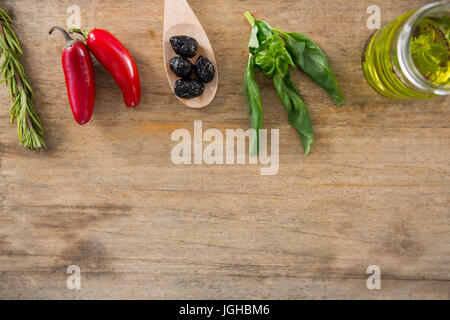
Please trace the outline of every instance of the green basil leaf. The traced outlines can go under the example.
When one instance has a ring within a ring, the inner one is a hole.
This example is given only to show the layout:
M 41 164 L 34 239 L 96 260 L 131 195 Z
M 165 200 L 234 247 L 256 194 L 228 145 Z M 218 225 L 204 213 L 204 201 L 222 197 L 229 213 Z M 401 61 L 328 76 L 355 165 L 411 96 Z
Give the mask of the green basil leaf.
M 275 33 L 271 27 L 270 25 L 263 21 L 259 20 L 255 20 L 255 24 L 257 27 L 258 28 L 257 37 L 259 41 L 259 43 L 263 43 L 264 41 L 273 37 Z
M 289 69 L 286 73 L 275 72 L 273 78 L 275 87 L 282 102 L 288 113 L 288 119 L 291 124 L 297 131 L 303 147 L 306 156 L 309 154 L 314 139 L 314 135 L 311 121 L 309 113 L 305 103 L 303 101 L 298 90 L 292 80 Z
M 251 126 L 255 131 L 256 135 L 254 136 L 250 146 L 250 155 L 257 155 L 259 152 L 259 145 L 260 141 L 259 138 L 260 129 L 262 129 L 263 123 L 263 114 L 262 101 L 259 87 L 257 83 L 254 70 L 255 68 L 255 61 L 254 57 L 250 54 L 244 78 L 244 93 L 246 100 L 248 108 L 248 112 L 250 117 Z
M 266 76 L 271 77 L 277 68 L 284 67 L 288 68 L 289 65 L 295 66 L 291 56 L 285 47 L 284 41 L 276 34 L 271 38 L 264 41 L 259 49 L 255 51 L 256 61 L 256 65 L 263 71 Z
M 286 50 L 286 52 L 279 56 L 276 61 L 276 67 L 279 72 L 284 75 L 285 74 L 287 74 L 289 70 L 289 66 L 291 66 L 295 67 L 295 65 L 290 55 Z
M 275 59 L 271 53 L 269 48 L 265 48 L 257 51 L 255 57 L 255 62 L 258 67 L 262 70 L 267 77 L 272 77 L 272 76 L 275 71 L 276 67 Z
M 295 62 L 295 65 L 305 73 L 315 82 L 328 92 L 337 106 L 341 106 L 344 102 L 344 98 L 338 85 L 335 75 L 332 70 L 328 60 L 323 52 L 317 44 L 309 38 L 302 34 L 298 33 L 288 33 L 278 30 L 276 31 L 282 34 L 286 42 L 286 47 Z
M 263 46 L 268 47 L 268 48 L 274 57 L 276 57 L 283 54 L 285 47 L 284 41 L 282 39 L 278 34 L 274 34 L 272 37 L 263 42 Z
M 286 48 L 283 48 L 283 53 L 280 57 L 280 59 L 284 61 L 288 65 L 295 67 L 295 64 L 293 60 L 291 55 L 289 53 Z

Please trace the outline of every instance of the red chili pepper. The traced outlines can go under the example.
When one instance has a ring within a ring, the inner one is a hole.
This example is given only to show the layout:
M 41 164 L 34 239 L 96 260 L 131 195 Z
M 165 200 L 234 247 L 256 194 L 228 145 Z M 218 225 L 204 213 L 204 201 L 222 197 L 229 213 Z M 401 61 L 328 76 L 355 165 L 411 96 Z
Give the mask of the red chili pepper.
M 86 32 L 79 29 L 70 29 L 74 32 L 82 34 L 86 38 L 88 47 L 96 58 L 109 72 L 122 90 L 124 100 L 127 107 L 135 107 L 139 104 L 141 96 L 141 90 L 139 73 L 136 64 L 131 55 L 124 45 L 115 37 L 107 31 L 100 29 L 95 29 L 89 32 Z
M 52 34 L 55 29 L 62 32 L 66 40 L 66 44 L 62 54 L 62 62 L 68 94 L 69 100 L 74 118 L 81 125 L 88 123 L 92 116 L 95 103 L 95 82 L 93 65 L 89 51 L 85 44 L 81 41 L 73 39 L 63 28 L 56 26 L 50 29 L 49 34 Z

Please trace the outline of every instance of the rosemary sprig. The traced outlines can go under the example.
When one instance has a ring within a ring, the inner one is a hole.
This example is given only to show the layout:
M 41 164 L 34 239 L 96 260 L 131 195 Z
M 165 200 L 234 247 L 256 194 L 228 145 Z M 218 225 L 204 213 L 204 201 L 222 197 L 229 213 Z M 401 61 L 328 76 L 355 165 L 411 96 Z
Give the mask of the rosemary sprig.
M 11 124 L 17 121 L 19 143 L 23 146 L 30 149 L 39 151 L 46 148 L 43 138 L 44 136 L 43 129 L 32 101 L 34 94 L 28 78 L 25 73 L 24 69 L 19 60 L 23 53 L 18 40 L 10 25 L 13 23 L 11 18 L 5 11 L 0 8 L 0 73 L 4 82 L 8 86 L 12 102 L 12 106 L 10 110 L 11 120 Z

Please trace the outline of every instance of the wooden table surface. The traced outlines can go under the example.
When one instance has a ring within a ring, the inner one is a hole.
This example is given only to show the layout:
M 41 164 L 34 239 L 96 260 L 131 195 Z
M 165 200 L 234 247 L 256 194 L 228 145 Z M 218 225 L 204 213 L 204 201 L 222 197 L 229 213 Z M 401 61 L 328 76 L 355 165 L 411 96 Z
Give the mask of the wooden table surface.
M 56 1 L 8 0 L 0 2 L 3 9 L 13 8 L 16 31 L 24 48 L 23 62 L 36 92 L 35 103 L 45 128 L 48 150 L 39 154 L 18 147 L 15 127 L 9 125 L 9 95 L 3 85 L 0 92 L 0 298 L 87 299 L 93 298 L 198 299 L 260 298 L 264 299 L 339 298 L 399 299 L 403 298 L 450 299 L 449 130 L 449 99 L 443 98 L 427 101 L 392 102 L 376 94 L 365 81 L 360 67 L 360 57 L 366 40 L 373 31 L 366 28 L 367 6 L 380 5 L 382 22 L 386 23 L 408 10 L 423 6 L 430 1 L 409 0 L 377 1 L 332 0 L 326 1 L 288 0 L 278 1 L 190 0 L 191 5 L 206 29 L 214 47 L 220 71 L 220 87 L 215 101 L 206 109 L 194 110 L 183 107 L 173 95 L 166 80 L 162 58 L 163 1 L 126 0 L 122 1 Z M 295 131 L 287 122 L 286 114 L 269 81 L 259 75 L 264 103 L 266 129 L 280 129 L 280 170 L 277 176 L 261 176 L 258 165 L 175 166 L 171 160 L 171 133 L 180 127 L 193 131 L 194 120 L 203 120 L 203 128 L 233 129 L 250 127 L 242 90 L 242 78 L 248 55 L 247 46 L 250 30 L 243 13 L 247 10 L 281 29 L 305 33 L 317 41 L 328 55 L 346 98 L 344 108 L 336 108 L 325 93 L 298 71 L 293 75 L 309 107 L 316 135 L 311 155 L 305 158 Z M 120 38 L 133 54 L 140 68 L 143 91 L 142 105 L 134 111 L 125 109 L 119 89 L 104 69 L 96 67 L 97 99 L 93 122 L 81 128 L 74 122 L 69 108 L 60 59 L 63 40 L 59 35 L 48 37 L 47 32 L 52 25 L 66 25 L 67 7 L 76 3 L 81 7 L 82 26 L 106 28 Z M 68 290 L 66 268 L 72 264 L 81 267 L 81 290 Z M 366 283 L 370 264 L 381 267 L 381 290 L 368 290 Z

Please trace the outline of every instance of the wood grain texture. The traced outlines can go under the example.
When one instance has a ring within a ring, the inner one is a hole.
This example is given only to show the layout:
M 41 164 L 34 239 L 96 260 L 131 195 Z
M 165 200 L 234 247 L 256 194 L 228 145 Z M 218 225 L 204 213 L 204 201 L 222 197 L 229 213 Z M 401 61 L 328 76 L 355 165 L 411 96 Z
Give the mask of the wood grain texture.
M 338 0 L 331 1 L 281 0 L 275 7 L 273 1 L 223 1 L 189 0 L 190 4 L 207 31 L 215 51 L 221 74 L 219 91 L 213 103 L 205 110 L 192 110 L 181 105 L 173 95 L 165 77 L 162 51 L 163 1 L 146 0 L 100 1 L 79 0 L 83 26 L 107 28 L 125 43 L 134 56 L 140 69 L 143 91 L 142 105 L 136 110 L 126 110 L 120 91 L 105 70 L 96 66 L 97 100 L 93 122 L 82 128 L 73 121 L 68 104 L 60 59 L 62 38 L 47 36 L 48 29 L 55 24 L 66 25 L 66 9 L 73 1 L 6 0 L 0 3 L 3 8 L 13 8 L 16 30 L 25 51 L 23 62 L 36 92 L 35 103 L 46 131 L 47 152 L 35 153 L 21 149 L 17 144 L 16 130 L 8 124 L 9 97 L 6 88 L 0 87 L 0 278 L 0 298 L 49 299 L 129 298 L 162 299 L 262 298 L 279 299 L 322 298 L 357 299 L 450 298 L 450 253 L 449 176 L 450 118 L 448 97 L 427 101 L 392 102 L 378 95 L 365 83 L 359 62 L 364 43 L 372 32 L 366 28 L 367 6 L 374 4 L 381 6 L 383 24 L 406 11 L 420 7 L 428 2 L 419 0 L 368 1 Z M 249 27 L 242 14 L 247 10 L 281 29 L 302 32 L 316 40 L 328 54 L 346 98 L 345 107 L 337 109 L 324 92 L 304 76 L 295 71 L 295 80 L 308 104 L 317 137 L 310 156 L 305 158 L 294 129 L 288 125 L 285 112 L 269 81 L 260 76 L 265 113 L 265 128 L 280 128 L 280 173 L 275 177 L 262 177 L 257 166 L 174 166 L 170 160 L 172 131 L 178 128 L 192 129 L 194 120 L 203 120 L 205 128 L 248 128 L 249 122 L 241 87 L 246 62 Z M 369 291 L 366 287 L 366 267 L 376 264 L 382 268 L 382 290 Z M 81 266 L 82 290 L 72 292 L 66 288 L 66 268 L 73 264 Z

